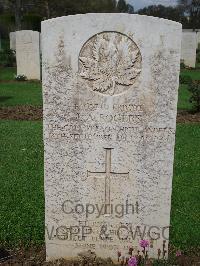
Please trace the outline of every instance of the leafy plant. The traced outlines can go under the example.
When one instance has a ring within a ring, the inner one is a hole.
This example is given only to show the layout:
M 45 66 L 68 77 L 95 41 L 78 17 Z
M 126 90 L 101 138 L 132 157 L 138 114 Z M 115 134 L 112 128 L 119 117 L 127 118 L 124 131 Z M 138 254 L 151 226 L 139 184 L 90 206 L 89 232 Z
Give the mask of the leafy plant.
M 194 106 L 194 110 L 197 112 L 199 112 L 200 110 L 200 80 L 194 80 L 188 88 L 188 89 L 191 93 L 192 94 L 189 100 Z
M 192 78 L 188 75 L 180 75 L 179 80 L 180 84 L 189 84 L 187 85 L 191 84 L 192 80 Z
M 24 75 L 19 75 L 21 74 L 15 76 L 15 80 L 20 81 L 27 81 L 27 77 Z
M 180 67 L 181 69 L 185 69 L 185 67 L 184 60 L 181 60 Z

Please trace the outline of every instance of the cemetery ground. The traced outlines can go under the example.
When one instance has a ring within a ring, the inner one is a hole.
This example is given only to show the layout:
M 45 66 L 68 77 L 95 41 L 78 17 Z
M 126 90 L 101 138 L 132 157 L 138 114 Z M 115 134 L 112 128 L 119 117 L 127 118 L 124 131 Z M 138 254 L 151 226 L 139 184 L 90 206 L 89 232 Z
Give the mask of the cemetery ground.
M 11 255 L 16 253 L 18 258 L 26 255 L 33 260 L 44 260 L 44 216 L 43 157 L 42 124 L 42 96 L 41 83 L 28 81 L 20 82 L 12 80 L 15 73 L 15 68 L 5 68 L 0 70 L 0 154 L 1 158 L 0 173 L 0 201 L 1 205 L 0 218 L 0 260 L 5 248 Z M 200 113 L 193 114 L 192 105 L 189 101 L 190 93 L 187 89 L 188 84 L 181 84 L 179 90 L 178 112 L 175 154 L 171 219 L 170 244 L 172 258 L 177 250 L 181 250 L 186 256 L 199 257 L 199 246 L 200 240 L 199 236 L 200 228 L 199 220 L 200 218 L 199 205 L 200 195 L 199 191 L 200 183 L 200 151 L 199 147 L 200 137 Z M 184 70 L 180 71 L 182 75 L 188 75 L 194 80 L 200 80 L 200 70 Z M 25 251 L 26 247 L 29 252 Z

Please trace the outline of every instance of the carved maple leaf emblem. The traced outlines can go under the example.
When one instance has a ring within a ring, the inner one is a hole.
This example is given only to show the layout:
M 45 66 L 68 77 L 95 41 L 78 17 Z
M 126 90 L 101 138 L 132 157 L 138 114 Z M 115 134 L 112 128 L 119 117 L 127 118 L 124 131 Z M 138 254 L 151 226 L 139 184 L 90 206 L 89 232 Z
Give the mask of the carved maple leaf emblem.
M 91 41 L 91 38 L 85 49 L 83 48 L 80 54 L 79 61 L 80 76 L 85 79 L 92 82 L 92 89 L 99 92 L 112 95 L 116 93 L 116 89 L 118 84 L 126 88 L 125 89 L 134 83 L 135 79 L 141 71 L 141 55 L 139 50 L 135 43 L 128 37 L 119 33 L 113 32 L 107 32 L 96 35 Z

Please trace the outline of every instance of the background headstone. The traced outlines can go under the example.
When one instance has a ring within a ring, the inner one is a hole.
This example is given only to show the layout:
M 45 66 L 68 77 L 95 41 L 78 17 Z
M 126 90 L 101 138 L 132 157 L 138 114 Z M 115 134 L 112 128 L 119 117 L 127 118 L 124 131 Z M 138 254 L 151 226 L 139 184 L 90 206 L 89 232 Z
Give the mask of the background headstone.
M 35 31 L 28 30 L 25 30 L 21 31 L 17 31 L 16 34 L 16 50 L 17 70 L 17 74 L 20 75 L 24 75 L 29 79 L 40 79 L 40 39 L 40 33 Z
M 192 29 L 183 29 L 183 32 L 196 32 Z
M 79 252 L 91 250 L 101 257 L 105 258 L 110 257 L 116 262 L 120 251 L 123 257 L 133 247 L 133 254 L 143 250 L 139 245 L 139 239 L 151 239 L 148 251 L 149 256 L 157 258 L 159 249 L 167 258 L 169 232 L 174 151 L 178 86 L 180 63 L 181 33 L 182 34 L 181 24 L 167 20 L 145 16 L 122 14 L 87 14 L 58 18 L 42 22 L 44 126 L 45 160 L 46 240 L 47 259 L 64 258 L 69 259 L 75 257 Z
M 196 32 L 183 32 L 182 35 L 181 52 L 181 58 L 186 66 L 195 68 L 196 63 L 196 58 L 197 40 L 197 36 Z
M 196 33 L 197 41 L 197 48 L 200 43 L 200 29 L 194 29 L 196 30 L 190 29 L 183 29 L 183 32 L 191 32 Z
M 39 34 L 40 42 L 40 55 L 42 55 L 42 42 L 41 33 Z
M 10 40 L 10 49 L 15 51 L 16 49 L 16 32 L 10 32 L 9 36 Z

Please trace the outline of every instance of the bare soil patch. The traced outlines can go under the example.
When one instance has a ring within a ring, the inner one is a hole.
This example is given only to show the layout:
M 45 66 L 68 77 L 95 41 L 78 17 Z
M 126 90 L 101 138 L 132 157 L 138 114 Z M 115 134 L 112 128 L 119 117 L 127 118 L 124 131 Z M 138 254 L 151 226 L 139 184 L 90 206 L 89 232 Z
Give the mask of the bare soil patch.
M 90 251 L 83 252 L 78 255 L 73 261 L 67 261 L 63 259 L 56 260 L 51 262 L 46 262 L 45 246 L 38 248 L 34 247 L 27 249 L 19 248 L 14 251 L 10 250 L 7 251 L 0 248 L 0 266 L 35 266 L 39 265 L 44 266 L 115 266 L 111 260 L 112 259 L 103 259 L 96 257 L 96 254 Z M 200 266 L 200 258 L 198 254 L 196 255 L 192 253 L 187 255 L 182 254 L 181 256 L 172 258 L 168 261 L 164 261 L 159 264 L 154 264 L 152 259 L 147 259 L 145 266 L 162 265 L 169 266 L 173 266 L 177 265 L 182 266 Z M 127 266 L 127 264 L 121 263 L 118 265 Z M 138 261 L 140 261 L 140 257 L 137 256 Z
M 0 119 L 3 120 L 26 120 L 33 121 L 42 120 L 42 116 L 43 110 L 42 112 L 42 107 L 30 106 L 16 106 L 12 107 L 0 107 Z
M 41 81 L 37 80 L 28 80 L 24 81 L 10 80 L 1 80 L 0 78 L 0 83 L 7 83 L 14 84 L 29 83 L 40 83 L 41 85 Z
M 192 112 L 187 112 L 189 111 L 181 110 L 183 111 L 178 111 L 177 118 L 177 123 L 200 123 L 200 112 L 196 113 Z

